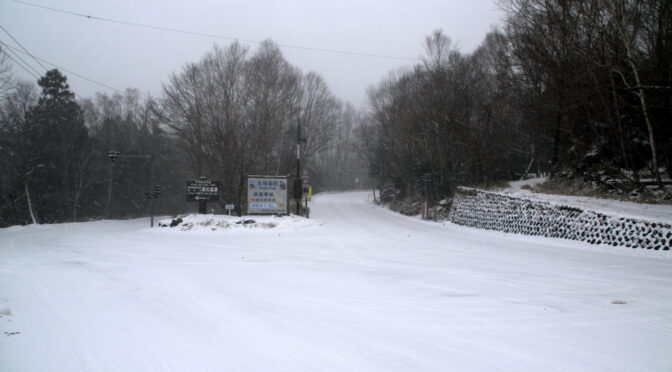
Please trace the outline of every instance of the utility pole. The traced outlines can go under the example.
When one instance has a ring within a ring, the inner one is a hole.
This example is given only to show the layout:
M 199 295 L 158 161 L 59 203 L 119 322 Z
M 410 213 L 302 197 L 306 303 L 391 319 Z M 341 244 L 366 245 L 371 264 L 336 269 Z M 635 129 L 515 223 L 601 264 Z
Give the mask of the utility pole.
M 422 214 L 422 219 L 429 219 L 429 187 L 431 187 L 433 183 L 433 175 L 430 171 L 422 175 L 422 179 L 424 191 L 424 200 Z
M 154 227 L 154 217 L 153 200 L 154 200 L 156 196 L 156 192 L 154 184 L 154 170 L 153 159 L 152 155 L 147 155 L 149 156 L 150 176 L 150 192 L 149 196 L 150 200 L 150 227 Z
M 428 203 L 427 184 L 427 174 L 425 174 L 424 179 L 424 203 L 423 218 L 427 219 L 428 217 Z
M 116 161 L 110 161 L 109 165 L 108 166 L 108 183 L 107 198 L 105 212 L 105 218 L 108 219 L 110 218 L 110 213 L 112 197 L 113 187 L 113 169 L 115 162 Z M 108 156 L 110 156 L 110 152 L 108 152 Z M 118 156 L 118 154 L 117 154 L 113 156 Z M 109 158 L 112 159 L 112 157 Z
M 301 187 L 300 181 L 301 177 L 301 122 L 300 117 L 297 120 L 297 133 L 296 156 L 296 180 L 294 183 L 294 187 L 300 189 Z M 301 193 L 295 191 L 296 205 L 297 211 L 297 215 L 300 215 L 301 203 L 300 198 L 296 198 Z

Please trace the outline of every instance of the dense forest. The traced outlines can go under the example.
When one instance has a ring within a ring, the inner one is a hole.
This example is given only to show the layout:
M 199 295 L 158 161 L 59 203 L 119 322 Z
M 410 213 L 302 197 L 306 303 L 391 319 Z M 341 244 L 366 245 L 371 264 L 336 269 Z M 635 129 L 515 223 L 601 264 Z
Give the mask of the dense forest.
M 297 127 L 301 126 L 301 158 L 317 190 L 377 187 L 389 195 L 412 198 L 424 194 L 435 200 L 451 195 L 457 185 L 471 186 L 524 177 L 531 173 L 543 173 L 621 194 L 649 192 L 670 199 L 669 183 L 672 155 L 672 3 L 662 0 L 501 0 L 500 5 L 508 15 L 502 25 L 490 32 L 475 51 L 463 54 L 440 29 L 425 38 L 425 53 L 417 65 L 395 71 L 368 91 L 368 106 L 359 109 L 336 98 L 317 72 L 304 73 L 287 61 L 274 41 L 264 41 L 253 51 L 237 42 L 224 47 L 215 46 L 209 53 L 166 78 L 160 97 L 145 96 L 134 89 L 87 98 L 75 96 L 61 71 L 51 69 L 34 84 L 14 79 L 5 49 L 0 58 L 0 226 L 105 218 L 126 218 L 148 214 L 151 172 L 162 195 L 153 201 L 156 214 L 176 214 L 197 208 L 185 201 L 185 181 L 202 175 L 222 182 L 222 203 L 242 204 L 244 177 L 249 174 L 295 174 Z M 127 156 L 113 161 L 107 156 L 111 149 Z
M 450 195 L 457 185 L 483 185 L 499 179 L 517 179 L 531 172 L 550 174 L 556 179 L 573 180 L 617 194 L 640 193 L 650 189 L 660 198 L 671 198 L 670 191 L 663 183 L 672 167 L 672 2 L 661 0 L 504 0 L 499 3 L 507 13 L 507 19 L 500 29 L 493 30 L 472 54 L 459 53 L 449 37 L 438 30 L 425 39 L 426 54 L 418 65 L 392 74 L 369 92 L 371 109 L 370 124 L 366 132 L 372 176 L 383 186 L 405 196 L 422 194 L 427 186 L 430 199 Z
M 202 176 L 221 182 L 221 202 L 210 206 L 218 212 L 226 202 L 241 206 L 245 176 L 251 174 L 294 175 L 296 166 L 297 125 L 301 125 L 301 148 L 302 168 L 308 171 L 315 188 L 345 189 L 361 186 L 367 176 L 367 167 L 355 149 L 355 135 L 363 119 L 358 111 L 334 97 L 322 78 L 316 73 L 303 73 L 286 61 L 275 43 L 266 41 L 253 53 L 237 42 L 223 49 L 216 46 L 199 61 L 187 65 L 178 73 L 172 74 L 164 85 L 161 98 L 145 97 L 133 89 L 111 95 L 101 93 L 92 98 L 78 98 L 69 88 L 66 77 L 59 70 L 51 70 L 38 80 L 39 89 L 30 83 L 14 81 L 4 59 L 2 102 L 0 109 L 0 159 L 1 225 L 71 221 L 95 218 L 129 218 L 148 214 L 151 204 L 156 214 L 173 214 L 196 210 L 197 206 L 186 202 L 186 181 Z M 117 151 L 120 155 L 113 162 L 107 151 Z M 156 189 L 150 191 L 152 179 Z

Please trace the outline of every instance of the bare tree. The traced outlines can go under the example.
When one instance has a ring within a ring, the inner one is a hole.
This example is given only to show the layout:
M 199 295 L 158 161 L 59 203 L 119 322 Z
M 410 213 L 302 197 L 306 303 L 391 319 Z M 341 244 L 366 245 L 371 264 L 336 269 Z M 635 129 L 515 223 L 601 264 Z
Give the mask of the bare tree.
M 304 156 L 308 158 L 328 148 L 337 124 L 340 105 L 319 75 L 312 73 L 305 75 L 286 61 L 276 44 L 269 40 L 264 42 L 252 54 L 238 43 L 234 43 L 223 49 L 216 47 L 198 62 L 186 66 L 181 73 L 171 75 L 169 83 L 165 85 L 162 106 L 163 119 L 181 147 L 190 158 L 198 175 L 208 175 L 223 180 L 227 201 L 240 205 L 243 195 L 245 178 L 249 173 L 288 174 L 293 168 L 293 157 L 297 126 L 300 121 L 307 144 L 303 148 Z
M 301 83 L 302 92 L 300 103 L 300 112 L 299 119 L 302 124 L 303 137 L 305 138 L 306 142 L 302 149 L 302 158 L 309 159 L 318 153 L 326 150 L 330 147 L 338 128 L 341 105 L 339 101 L 335 98 L 322 78 L 315 73 L 311 72 L 304 76 Z
M 7 57 L 5 50 L 0 46 L 0 99 L 1 99 L 11 92 L 10 91 L 14 85 L 12 76 L 11 71 L 11 66 Z
M 30 191 L 32 187 L 29 181 L 30 177 L 40 165 L 35 162 L 34 157 L 30 150 L 30 136 L 26 121 L 26 116 L 32 106 L 37 103 L 38 94 L 34 84 L 26 82 L 20 82 L 3 97 L 0 107 L 0 149 L 0 166 L 3 170 L 0 174 L 0 208 L 2 215 L 7 217 L 0 220 L 1 224 L 21 223 L 25 221 L 24 217 L 27 213 L 32 223 L 39 223 L 31 197 Z

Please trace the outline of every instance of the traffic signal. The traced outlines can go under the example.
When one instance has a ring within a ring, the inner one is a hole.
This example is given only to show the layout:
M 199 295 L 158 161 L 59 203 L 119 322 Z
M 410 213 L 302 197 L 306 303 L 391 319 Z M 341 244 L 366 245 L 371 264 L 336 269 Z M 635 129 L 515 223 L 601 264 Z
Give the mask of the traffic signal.
M 155 186 L 155 188 L 153 192 L 145 192 L 145 194 L 146 198 L 150 199 L 151 198 L 159 198 L 161 194 L 160 186 Z

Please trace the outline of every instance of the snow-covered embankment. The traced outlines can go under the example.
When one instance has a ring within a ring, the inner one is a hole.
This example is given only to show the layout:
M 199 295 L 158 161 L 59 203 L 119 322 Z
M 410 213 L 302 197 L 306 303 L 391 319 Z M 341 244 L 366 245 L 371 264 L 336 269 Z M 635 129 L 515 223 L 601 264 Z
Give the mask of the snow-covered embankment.
M 525 199 L 469 188 L 458 188 L 452 203 L 448 217 L 451 222 L 461 225 L 505 232 L 577 240 L 597 244 L 656 250 L 669 250 L 672 245 L 672 225 L 661 222 L 651 222 L 634 218 L 612 216 L 602 213 L 592 211 L 573 206 L 559 205 L 546 201 Z

